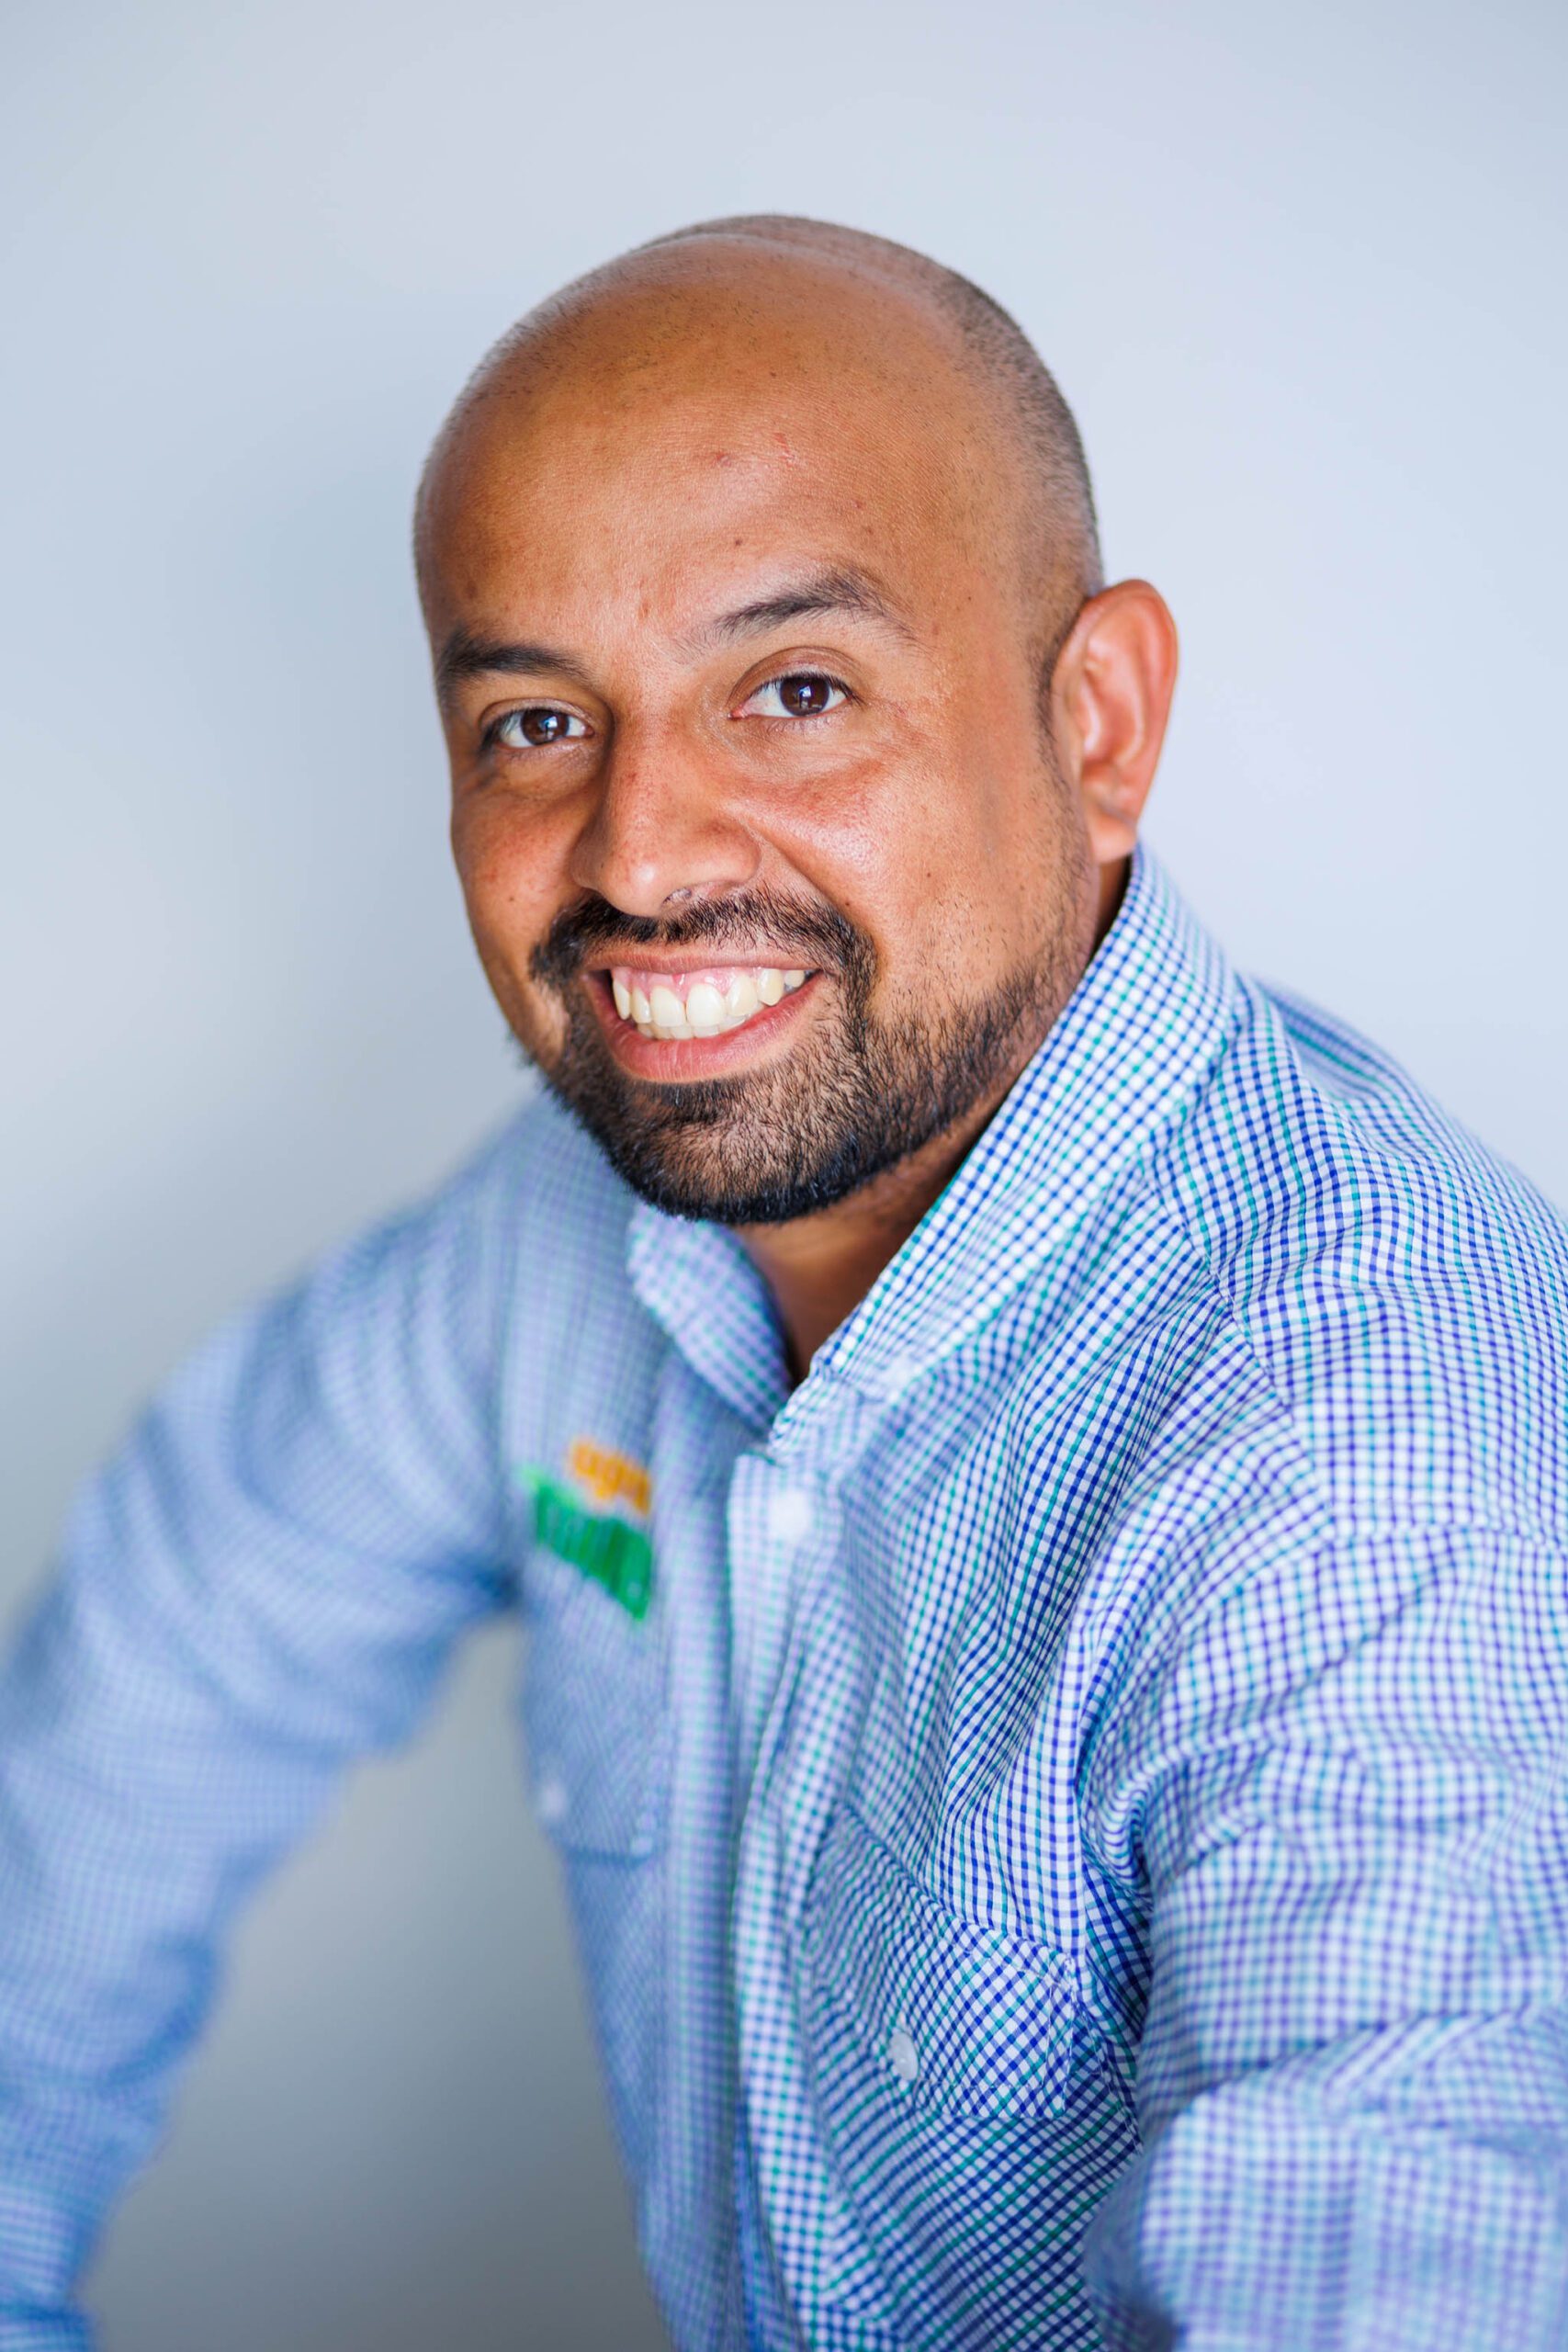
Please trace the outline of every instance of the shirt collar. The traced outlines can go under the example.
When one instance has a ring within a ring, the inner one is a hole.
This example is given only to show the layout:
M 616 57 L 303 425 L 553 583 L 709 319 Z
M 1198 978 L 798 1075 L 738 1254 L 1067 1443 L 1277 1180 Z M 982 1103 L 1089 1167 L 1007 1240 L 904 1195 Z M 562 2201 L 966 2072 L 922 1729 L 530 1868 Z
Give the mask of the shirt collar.
M 634 1291 L 705 1382 L 749 1423 L 761 1430 L 771 1423 L 788 1398 L 789 1378 L 782 1330 L 766 1284 L 735 1233 L 715 1224 L 677 1218 L 639 1199 L 633 1205 L 628 1227 L 627 1266 Z
M 754 1424 L 805 1422 L 844 1385 L 869 1397 L 891 1398 L 979 1329 L 1062 1242 L 1113 1179 L 1177 1116 L 1220 1051 L 1235 1017 L 1236 979 L 1217 944 L 1195 919 L 1156 855 L 1139 842 L 1116 916 L 1062 1013 L 954 1177 L 852 1315 L 816 1354 L 807 1380 L 789 1397 L 782 1339 L 767 1289 L 736 1236 L 716 1226 L 676 1220 L 639 1202 L 632 1211 L 628 1266 L 637 1291 L 705 1380 Z

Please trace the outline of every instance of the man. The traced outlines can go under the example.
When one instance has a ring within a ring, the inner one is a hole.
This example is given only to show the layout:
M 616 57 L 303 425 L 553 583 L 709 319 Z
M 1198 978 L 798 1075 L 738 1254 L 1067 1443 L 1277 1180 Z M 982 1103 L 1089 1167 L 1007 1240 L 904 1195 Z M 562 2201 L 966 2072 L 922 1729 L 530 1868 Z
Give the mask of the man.
M 1359 1036 L 1233 972 L 1135 837 L 1174 683 L 1173 626 L 1148 585 L 1101 585 L 1089 485 L 1071 417 L 1020 332 L 976 290 L 905 249 L 817 223 L 719 222 L 647 247 L 556 297 L 491 355 L 441 434 L 419 496 L 418 564 L 453 772 L 455 850 L 485 972 L 548 1091 L 428 1204 L 337 1254 L 187 1365 L 77 1509 L 60 1578 L 21 1645 L 3 1702 L 5 2352 L 85 2342 L 65 2300 L 97 2215 L 152 2140 L 239 1895 L 314 1817 L 344 1759 L 404 1736 L 458 1632 L 502 1604 L 523 1609 L 534 1802 L 564 1856 L 646 2258 L 682 2352 L 810 2346 L 1546 2352 L 1568 2340 L 1568 1246 L 1553 1214 Z

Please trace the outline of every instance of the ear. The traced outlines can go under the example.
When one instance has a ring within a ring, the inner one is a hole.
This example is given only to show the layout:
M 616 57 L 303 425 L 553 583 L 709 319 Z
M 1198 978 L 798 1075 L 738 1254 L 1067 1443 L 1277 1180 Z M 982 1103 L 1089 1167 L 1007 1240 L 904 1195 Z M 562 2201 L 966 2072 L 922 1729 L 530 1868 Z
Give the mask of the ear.
M 1133 579 L 1104 590 L 1083 605 L 1055 662 L 1049 694 L 1053 739 L 1064 769 L 1081 797 L 1092 854 L 1102 867 L 1130 855 L 1164 738 L 1177 673 L 1178 642 L 1174 621 L 1163 599 L 1148 582 Z

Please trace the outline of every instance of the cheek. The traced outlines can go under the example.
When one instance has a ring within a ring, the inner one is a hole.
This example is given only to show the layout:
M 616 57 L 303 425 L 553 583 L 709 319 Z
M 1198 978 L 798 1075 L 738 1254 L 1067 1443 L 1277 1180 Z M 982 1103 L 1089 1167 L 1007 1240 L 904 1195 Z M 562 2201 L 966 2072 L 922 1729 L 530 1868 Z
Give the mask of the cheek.
M 1032 781 L 1019 769 L 999 769 L 976 744 L 933 748 L 922 743 L 902 746 L 900 757 L 869 762 L 795 800 L 784 819 L 768 829 L 792 866 L 874 943 L 883 985 L 890 994 L 913 987 L 962 996 L 1017 964 L 1023 933 L 1037 933 L 1042 885 L 1040 808 L 1027 806 Z
M 882 948 L 886 933 L 920 928 L 934 907 L 951 876 L 953 786 L 927 746 L 916 739 L 886 745 L 810 780 L 800 779 L 758 815 L 757 831 L 770 841 L 793 870 Z
M 474 944 L 491 988 L 511 1028 L 535 1057 L 549 1067 L 557 1057 L 565 1030 L 564 1013 L 557 1000 L 529 978 L 530 958 L 561 904 L 573 894 L 552 887 L 553 864 L 530 828 L 523 828 L 498 812 L 457 809 L 451 827 L 452 848 Z
M 450 843 L 471 927 L 483 946 L 508 951 L 523 968 L 534 944 L 546 930 L 558 900 L 554 879 L 555 862 L 538 827 L 523 825 L 502 805 L 475 801 L 454 810 Z

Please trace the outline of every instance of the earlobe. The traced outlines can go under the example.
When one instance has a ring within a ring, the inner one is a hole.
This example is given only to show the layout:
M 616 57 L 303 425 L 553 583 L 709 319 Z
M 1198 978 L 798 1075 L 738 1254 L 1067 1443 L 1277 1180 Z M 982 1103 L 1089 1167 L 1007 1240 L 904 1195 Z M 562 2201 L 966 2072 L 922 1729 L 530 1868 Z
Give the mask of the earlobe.
M 1082 801 L 1093 855 L 1102 865 L 1130 854 L 1163 743 L 1176 679 L 1178 650 L 1175 624 L 1165 602 L 1147 582 L 1131 579 L 1103 591 L 1084 605 L 1058 659 L 1052 689 L 1056 741 Z

